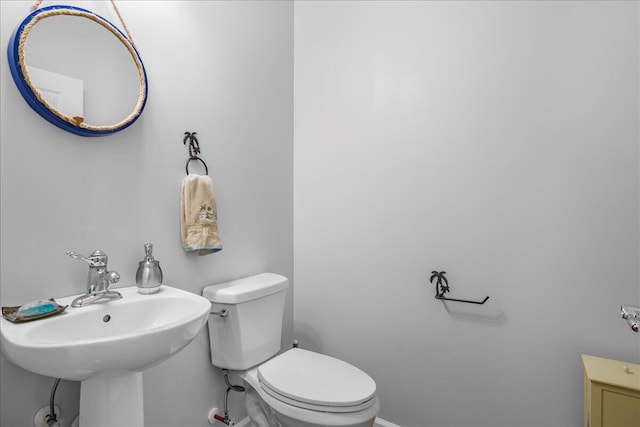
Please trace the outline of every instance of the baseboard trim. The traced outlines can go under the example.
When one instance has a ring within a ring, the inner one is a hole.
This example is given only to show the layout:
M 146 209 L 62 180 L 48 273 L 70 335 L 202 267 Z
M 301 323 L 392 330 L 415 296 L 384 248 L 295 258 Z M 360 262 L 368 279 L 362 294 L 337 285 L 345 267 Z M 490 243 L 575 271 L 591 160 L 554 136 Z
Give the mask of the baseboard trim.
M 376 420 L 374 427 L 400 427 L 400 426 L 391 422 L 385 420 L 378 417 Z
M 401 427 L 398 425 L 390 422 L 380 418 L 376 418 L 376 421 L 374 427 Z M 251 426 L 249 417 L 245 417 L 245 418 L 241 420 L 237 423 L 234 425 L 237 427 L 249 427 Z

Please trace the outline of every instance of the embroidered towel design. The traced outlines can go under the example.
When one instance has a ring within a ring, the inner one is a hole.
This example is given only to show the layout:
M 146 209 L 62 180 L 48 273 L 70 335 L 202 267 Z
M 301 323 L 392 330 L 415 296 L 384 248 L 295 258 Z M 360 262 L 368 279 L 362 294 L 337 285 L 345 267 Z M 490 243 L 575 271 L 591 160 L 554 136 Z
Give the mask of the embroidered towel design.
M 189 174 L 182 181 L 180 206 L 182 243 L 184 250 L 190 252 L 195 252 L 199 255 L 205 255 L 222 250 L 222 245 L 217 226 L 217 209 L 212 179 L 206 175 Z

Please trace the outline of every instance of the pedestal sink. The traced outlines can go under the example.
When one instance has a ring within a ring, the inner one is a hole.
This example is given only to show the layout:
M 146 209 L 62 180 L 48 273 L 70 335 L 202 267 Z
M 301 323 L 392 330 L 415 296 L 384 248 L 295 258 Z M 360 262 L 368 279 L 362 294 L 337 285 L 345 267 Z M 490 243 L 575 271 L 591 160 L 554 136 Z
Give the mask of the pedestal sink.
M 205 325 L 210 311 L 210 301 L 198 295 L 163 285 L 158 293 L 147 295 L 138 294 L 136 286 L 116 289 L 124 296 L 121 300 L 75 308 L 69 307 L 60 315 L 16 325 L 0 317 L 2 351 L 8 360 L 25 369 L 45 376 L 81 381 L 80 426 L 101 427 L 127 426 L 144 426 L 143 403 L 142 370 L 169 358 L 187 345 Z M 69 305 L 75 296 L 56 299 L 59 305 Z

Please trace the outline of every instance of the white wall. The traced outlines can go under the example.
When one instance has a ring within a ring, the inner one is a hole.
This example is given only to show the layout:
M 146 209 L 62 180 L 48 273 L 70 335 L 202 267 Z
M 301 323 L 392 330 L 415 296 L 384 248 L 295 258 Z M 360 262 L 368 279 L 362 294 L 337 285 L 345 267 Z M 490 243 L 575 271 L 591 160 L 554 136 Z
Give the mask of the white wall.
M 68 249 L 86 254 L 99 247 L 109 255 L 109 266 L 123 276 L 120 285 L 132 285 L 145 242 L 153 242 L 156 256 L 161 261 L 166 283 L 198 294 L 207 285 L 267 270 L 292 277 L 292 140 L 293 5 L 288 2 L 123 1 L 117 2 L 140 52 L 149 76 L 149 99 L 142 118 L 123 132 L 100 138 L 82 138 L 58 129 L 33 112 L 19 94 L 10 75 L 5 51 L 10 34 L 26 15 L 33 1 L 1 1 L 0 101 L 1 105 L 1 207 L 0 304 L 15 306 L 34 299 L 78 294 L 85 289 L 87 266 L 64 255 Z M 225 386 L 220 374 L 211 364 L 206 329 L 177 356 L 145 372 L 145 424 L 158 427 L 209 426 L 205 416 L 211 406 L 221 407 Z M 185 254 L 180 243 L 178 195 L 188 153 L 182 143 L 184 131 L 196 131 L 217 191 L 219 226 L 225 249 L 217 254 L 201 257 Z M 47 403 L 53 380 L 24 371 L 0 356 L 0 426 L 19 427 L 30 425 L 36 410 Z M 78 411 L 79 383 L 63 381 L 55 399 L 62 408 L 64 427 Z M 85 2 L 81 4 L 114 21 L 108 2 Z M 292 335 L 292 300 L 289 296 L 283 341 L 289 343 Z M 243 417 L 239 396 L 232 395 L 232 416 Z
M 552 427 L 582 426 L 582 353 L 639 362 L 640 342 L 619 316 L 620 303 L 640 304 L 639 265 L 639 106 L 638 2 L 336 2 L 295 2 L 294 128 L 295 334 L 304 346 L 348 360 L 370 373 L 377 382 L 382 403 L 381 417 L 403 426 Z M 491 298 L 485 307 L 437 302 L 428 279 L 432 270 L 447 270 L 453 298 Z
M 296 334 L 304 347 L 322 350 L 355 363 L 376 378 L 382 400 L 381 417 L 404 426 L 576 426 L 581 424 L 582 375 L 579 354 L 588 353 L 638 362 L 639 342 L 617 315 L 620 303 L 639 303 L 639 89 L 638 3 L 629 2 L 295 2 L 295 81 L 292 72 L 292 5 L 285 2 L 118 1 L 149 73 L 150 96 L 142 119 L 122 133 L 98 139 L 80 138 L 49 125 L 28 107 L 13 84 L 4 54 L 0 55 L 0 178 L 1 202 L 0 304 L 11 305 L 42 297 L 74 294 L 83 290 L 87 267 L 66 257 L 64 251 L 103 249 L 110 255 L 110 266 L 132 283 L 143 242 L 153 241 L 168 283 L 196 293 L 209 284 L 266 270 L 292 276 L 292 223 L 296 231 Z M 157 426 L 206 426 L 206 409 L 222 405 L 223 382 L 210 363 L 205 330 L 183 353 L 145 373 L 146 424 Z M 181 136 L 185 130 L 197 130 L 218 194 L 221 233 L 226 249 L 202 259 L 184 254 L 178 245 L 177 198 L 186 158 Z M 9 427 L 29 425 L 34 412 L 48 401 L 52 380 L 23 371 L 0 356 L 0 425 Z M 491 297 L 486 307 L 469 307 L 435 301 L 428 277 L 432 269 L 447 269 L 455 297 Z M 6 47 L 10 33 L 26 14 L 32 0 L 0 1 L 0 45 Z M 66 427 L 77 410 L 79 385 L 64 381 L 57 394 Z M 81 4 L 115 21 L 107 2 L 85 2 Z M 292 156 L 292 80 L 295 84 L 295 171 Z M 292 336 L 292 302 L 289 298 L 284 342 Z M 242 417 L 238 396 L 232 396 L 232 410 Z M 292 177 L 295 181 L 295 222 L 292 217 Z

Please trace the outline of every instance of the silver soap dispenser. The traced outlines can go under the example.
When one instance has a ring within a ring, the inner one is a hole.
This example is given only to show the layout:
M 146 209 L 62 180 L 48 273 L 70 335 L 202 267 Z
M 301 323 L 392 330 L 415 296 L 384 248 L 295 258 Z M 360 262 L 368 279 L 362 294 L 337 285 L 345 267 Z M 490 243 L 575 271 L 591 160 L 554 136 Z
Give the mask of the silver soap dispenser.
M 153 247 L 153 243 L 147 243 L 144 245 L 145 251 L 145 257 L 139 264 L 136 274 L 136 283 L 138 288 L 138 292 L 142 294 L 152 294 L 158 292 L 162 283 L 163 277 L 162 271 L 159 264 L 159 261 L 155 260 L 152 253 Z

